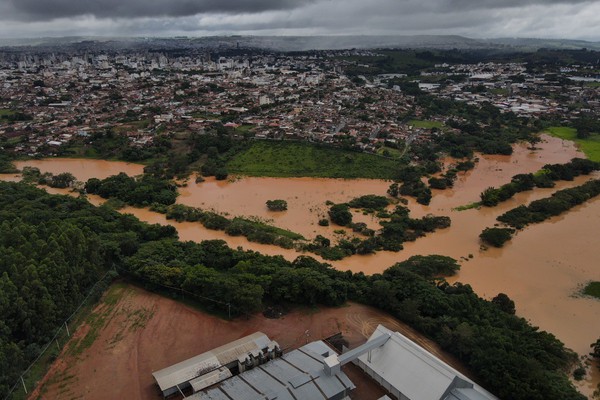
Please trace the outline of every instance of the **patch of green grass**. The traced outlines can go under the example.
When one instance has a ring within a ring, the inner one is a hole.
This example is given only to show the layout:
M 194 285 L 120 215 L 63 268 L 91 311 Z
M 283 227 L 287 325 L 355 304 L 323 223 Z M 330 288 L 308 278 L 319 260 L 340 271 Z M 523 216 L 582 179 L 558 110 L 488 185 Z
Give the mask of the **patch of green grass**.
M 479 208 L 481 205 L 481 203 L 479 202 L 474 202 L 469 204 L 456 207 L 451 210 L 458 211 L 463 211 L 475 208 Z
M 236 128 L 235 129 L 236 132 L 242 134 L 246 133 L 250 131 L 255 127 L 254 125 L 244 124 L 242 125 L 241 125 Z
M 589 160 L 600 162 L 600 134 L 593 134 L 589 137 L 585 139 L 581 139 L 577 138 L 576 129 L 567 127 L 550 127 L 545 130 L 552 136 L 560 138 L 564 140 L 569 140 L 575 142 L 578 146 L 585 154 Z
M 89 330 L 85 336 L 79 340 L 72 342 L 69 347 L 69 353 L 74 356 L 77 356 L 92 345 L 98 337 L 101 331 L 113 317 L 115 313 L 114 306 L 122 297 L 127 292 L 126 287 L 122 284 L 111 285 L 111 286 L 103 298 L 101 305 L 95 310 L 91 311 L 85 321 L 85 325 L 89 326 Z
M 0 109 L 0 118 L 4 116 L 8 116 L 7 117 L 15 114 L 16 113 L 12 110 L 8 109 Z
M 391 147 L 383 146 L 377 150 L 377 154 L 382 156 L 394 158 L 398 158 L 402 157 L 403 153 L 403 151 Z
M 600 299 L 600 281 L 591 281 L 593 282 L 589 282 L 583 290 L 583 294 L 586 295 L 594 297 Z
M 288 177 L 310 177 L 393 179 L 400 165 L 398 161 L 387 159 L 371 154 L 353 152 L 340 149 L 313 145 L 309 143 L 291 142 L 256 141 L 247 149 L 237 154 L 229 161 L 227 166 L 230 173 L 253 176 Z
M 213 114 L 205 112 L 202 112 L 198 111 L 200 112 L 195 112 L 191 114 L 192 117 L 196 119 L 214 120 L 222 118 L 220 117 L 222 116 L 215 114 Z
M 500 88 L 495 88 L 488 91 L 491 93 L 497 95 L 507 96 L 509 94 L 509 90 L 508 89 Z
M 441 128 L 444 126 L 442 122 L 438 121 L 426 120 L 413 120 L 409 121 L 409 125 L 411 125 L 417 128 L 426 129 L 437 128 Z
M 276 234 L 276 235 L 286 237 L 292 240 L 305 240 L 304 236 L 295 232 L 291 231 L 261 222 L 245 218 L 239 218 L 255 226 L 264 231 Z

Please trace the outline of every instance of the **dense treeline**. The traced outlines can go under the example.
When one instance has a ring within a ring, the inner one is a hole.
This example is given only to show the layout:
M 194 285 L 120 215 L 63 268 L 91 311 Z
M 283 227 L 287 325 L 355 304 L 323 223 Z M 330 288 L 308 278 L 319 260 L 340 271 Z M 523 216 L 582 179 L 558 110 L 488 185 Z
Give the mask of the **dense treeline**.
M 200 244 L 163 240 L 158 242 L 143 244 L 135 255 L 129 258 L 125 266 L 127 274 L 146 283 L 152 288 L 161 288 L 165 284 L 220 301 L 197 298 L 207 307 L 227 311 L 230 304 L 236 313 L 252 312 L 274 303 L 338 305 L 349 299 L 369 304 L 389 312 L 433 339 L 476 372 L 481 383 L 501 398 L 542 400 L 585 399 L 573 387 L 562 370 L 574 358 L 554 336 L 529 325 L 527 321 L 514 315 L 514 303 L 506 296 L 498 296 L 494 302 L 479 298 L 468 285 L 446 283 L 440 276 L 454 273 L 459 268 L 454 259 L 442 256 L 416 256 L 395 265 L 381 274 L 370 276 L 335 270 L 308 257 L 300 257 L 291 263 L 282 258 L 229 249 L 223 241 L 207 241 Z
M 167 219 L 173 219 L 179 222 L 198 222 L 208 229 L 215 230 L 220 230 L 231 236 L 245 236 L 249 241 L 265 244 L 273 244 L 285 248 L 292 248 L 296 241 L 305 239 L 300 234 L 270 225 L 260 221 L 239 217 L 229 218 L 217 213 L 179 204 L 175 204 L 168 206 L 160 204 L 153 204 L 149 210 L 165 214 Z
M 582 175 L 588 175 L 594 171 L 600 170 L 600 163 L 580 158 L 573 158 L 569 163 L 563 164 L 547 164 L 541 170 L 534 174 L 518 174 L 512 177 L 511 182 L 503 185 L 498 188 L 490 187 L 483 191 L 480 196 L 482 205 L 492 207 L 513 197 L 516 193 L 531 190 L 535 187 L 544 188 L 550 188 L 555 186 L 554 182 L 560 180 L 571 181 L 576 177 Z
M 528 206 L 522 205 L 511 210 L 499 216 L 497 220 L 513 227 L 517 229 L 521 229 L 530 224 L 541 222 L 551 217 L 556 216 L 600 194 L 600 180 L 591 180 L 577 187 L 561 190 L 556 192 L 549 197 L 533 201 Z
M 515 231 L 509 228 L 503 228 L 494 227 L 490 228 L 485 228 L 480 235 L 480 239 L 485 243 L 499 248 L 503 246 L 507 241 L 511 239 Z
M 348 206 L 354 208 L 358 208 L 370 210 L 381 210 L 388 206 L 390 203 L 389 199 L 384 196 L 372 195 L 364 195 L 353 199 L 348 202 Z
M 55 175 L 49 172 L 41 173 L 40 168 L 25 166 L 22 171 L 23 180 L 28 183 L 36 183 L 42 185 L 46 185 L 55 188 L 67 188 L 72 186 L 76 181 L 76 177 L 70 173 L 66 172 Z
M 130 177 L 124 173 L 120 173 L 101 180 L 96 178 L 92 178 L 87 181 L 85 185 L 85 190 L 91 194 L 97 194 L 104 198 L 116 198 L 128 204 L 135 206 L 148 206 L 154 203 L 168 205 L 175 203 L 177 195 L 177 189 L 175 184 L 169 180 L 146 174 L 138 178 Z
M 12 162 L 12 161 L 9 155 L 1 149 L 0 150 L 0 173 L 14 173 L 18 171 Z
M 142 223 L 133 216 L 121 215 L 105 207 L 95 208 L 85 200 L 62 196 L 49 195 L 44 191 L 24 184 L 0 182 L 0 316 L 0 396 L 3 397 L 29 363 L 39 354 L 41 348 L 52 336 L 57 328 L 76 308 L 92 285 L 108 270 L 123 263 L 125 257 L 135 254 L 140 244 L 146 241 L 177 237 L 173 227 L 152 226 Z
M 383 196 L 367 195 L 352 200 L 348 203 L 336 204 L 332 205 L 329 211 L 329 215 L 332 221 L 338 225 L 350 227 L 353 231 L 368 237 L 362 240 L 359 238 L 341 239 L 337 245 L 331 246 L 330 240 L 319 235 L 312 242 L 301 247 L 302 250 L 310 251 L 328 260 L 339 260 L 354 254 L 369 254 L 379 250 L 398 251 L 402 250 L 404 242 L 413 241 L 435 230 L 449 227 L 451 223 L 450 217 L 428 215 L 418 219 L 410 218 L 410 212 L 408 208 L 401 205 L 396 206 L 394 210 L 390 212 L 384 210 L 385 205 L 389 204 L 389 200 Z M 377 232 L 368 228 L 365 223 L 352 223 L 352 214 L 349 210 L 352 205 L 359 207 L 368 207 L 372 211 L 379 210 L 377 216 L 383 219 L 379 222 L 382 228 Z

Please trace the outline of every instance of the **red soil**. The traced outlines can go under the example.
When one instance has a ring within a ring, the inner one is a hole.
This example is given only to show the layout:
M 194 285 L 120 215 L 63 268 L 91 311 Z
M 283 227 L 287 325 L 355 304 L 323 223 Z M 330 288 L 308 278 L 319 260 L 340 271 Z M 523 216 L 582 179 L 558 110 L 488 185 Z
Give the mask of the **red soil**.
M 150 373 L 260 330 L 280 344 L 282 348 L 296 348 L 310 341 L 322 339 L 341 331 L 351 348 L 364 342 L 380 322 L 406 335 L 454 366 L 461 369 L 454 360 L 439 351 L 438 347 L 430 341 L 416 334 L 413 330 L 382 312 L 370 307 L 354 303 L 338 308 L 331 308 L 296 310 L 278 319 L 269 319 L 259 314 L 248 319 L 242 318 L 230 321 L 206 314 L 176 301 L 146 291 L 135 286 L 120 283 L 112 286 L 88 321 L 102 319 L 101 323 L 90 322 L 79 327 L 61 355 L 55 362 L 37 389 L 29 398 L 54 399 L 161 399 L 161 394 Z M 351 397 L 359 399 L 376 399 L 383 395 L 382 390 L 371 380 L 355 368 L 344 368 L 358 388 Z M 89 347 L 77 351 L 85 337 L 94 331 L 98 334 Z

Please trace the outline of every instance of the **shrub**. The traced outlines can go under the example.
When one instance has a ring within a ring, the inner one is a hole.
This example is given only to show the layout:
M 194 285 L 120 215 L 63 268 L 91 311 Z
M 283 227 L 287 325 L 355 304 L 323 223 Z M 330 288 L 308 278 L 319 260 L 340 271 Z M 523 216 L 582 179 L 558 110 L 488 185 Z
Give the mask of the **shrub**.
M 510 240 L 514 232 L 514 229 L 506 228 L 486 228 L 480 235 L 481 240 L 487 244 L 498 248 L 502 247 L 506 241 Z
M 275 200 L 269 200 L 265 203 L 270 211 L 283 211 L 287 210 L 287 202 L 284 200 L 279 199 Z

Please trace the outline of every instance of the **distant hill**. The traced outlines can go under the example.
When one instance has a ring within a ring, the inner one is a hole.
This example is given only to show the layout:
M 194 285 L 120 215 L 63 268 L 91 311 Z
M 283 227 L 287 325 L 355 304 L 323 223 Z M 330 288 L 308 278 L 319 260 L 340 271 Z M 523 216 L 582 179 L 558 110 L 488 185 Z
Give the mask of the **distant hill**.
M 485 40 L 492 45 L 497 46 L 505 46 L 516 49 L 534 51 L 540 48 L 574 50 L 585 48 L 592 50 L 600 50 L 600 42 L 593 42 L 581 40 L 555 39 L 516 38 L 499 38 L 495 39 Z
M 476 39 L 453 35 L 416 35 L 414 36 L 218 36 L 196 37 L 154 38 L 130 37 L 72 37 L 16 39 L 0 39 L 0 47 L 61 47 L 107 49 L 120 49 L 125 48 L 150 49 L 154 48 L 171 49 L 198 48 L 196 49 L 218 49 L 248 48 L 281 51 L 331 50 L 352 49 L 401 48 L 452 49 L 468 50 L 473 49 L 493 49 L 509 51 L 534 51 L 540 48 L 561 49 L 581 49 L 600 50 L 600 42 L 591 42 L 579 40 L 518 38 Z

